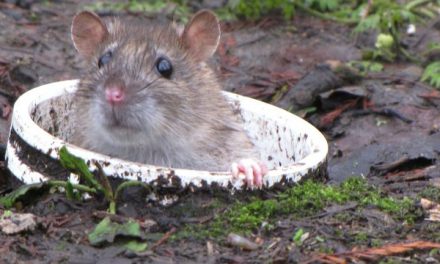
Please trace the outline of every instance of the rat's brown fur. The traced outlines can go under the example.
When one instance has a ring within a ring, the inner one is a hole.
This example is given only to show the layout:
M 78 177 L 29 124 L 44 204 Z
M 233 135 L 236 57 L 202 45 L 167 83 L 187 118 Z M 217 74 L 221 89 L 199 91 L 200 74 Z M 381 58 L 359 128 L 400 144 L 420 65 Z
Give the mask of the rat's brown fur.
M 75 96 L 75 116 L 77 127 L 72 143 L 97 152 L 124 159 L 144 163 L 179 168 L 198 169 L 215 171 L 227 170 L 232 162 L 242 158 L 259 158 L 254 148 L 230 106 L 221 94 L 221 88 L 212 71 L 192 48 L 191 43 L 185 42 L 171 24 L 166 26 L 124 22 L 114 18 L 106 24 L 108 32 L 93 50 L 88 58 L 90 70 L 81 80 Z M 126 98 L 123 104 L 112 107 L 104 98 L 105 85 L 123 83 Z M 158 56 L 165 56 L 171 61 L 174 70 L 170 80 L 160 76 L 155 69 L 155 62 Z M 114 54 L 110 62 L 98 70 L 97 59 L 110 49 Z M 76 46 L 80 53 L 84 48 L 78 45 L 88 46 L 87 42 L 80 43 L 73 35 Z M 72 30 L 75 34 L 79 30 L 73 25 Z

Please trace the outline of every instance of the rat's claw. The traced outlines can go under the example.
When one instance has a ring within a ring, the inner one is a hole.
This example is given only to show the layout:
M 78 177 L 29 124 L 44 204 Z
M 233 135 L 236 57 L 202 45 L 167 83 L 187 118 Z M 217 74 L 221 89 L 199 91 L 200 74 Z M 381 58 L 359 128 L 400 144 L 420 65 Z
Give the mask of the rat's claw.
M 259 187 L 261 187 L 263 183 L 262 176 L 263 178 L 262 171 L 262 170 L 259 164 L 255 162 L 253 164 L 252 162 L 252 167 L 254 179 L 254 184 Z
M 252 187 L 257 186 L 255 187 L 261 188 L 263 184 L 263 177 L 268 171 L 267 167 L 263 164 L 254 160 L 250 159 L 241 159 L 238 163 L 234 162 L 231 166 L 231 172 L 234 179 L 239 178 L 240 174 L 244 174 L 244 179 L 248 187 Z
M 231 165 L 231 173 L 233 177 L 233 179 L 238 179 L 239 174 L 240 172 L 238 167 L 238 163 L 234 162 Z

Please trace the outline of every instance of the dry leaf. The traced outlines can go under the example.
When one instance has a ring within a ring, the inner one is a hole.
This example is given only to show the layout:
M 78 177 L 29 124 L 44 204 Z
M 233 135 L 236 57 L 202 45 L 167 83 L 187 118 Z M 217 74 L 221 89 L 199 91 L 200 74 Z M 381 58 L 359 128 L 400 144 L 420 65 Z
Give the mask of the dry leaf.
M 0 220 L 0 227 L 1 231 L 8 235 L 15 234 L 25 231 L 33 231 L 36 225 L 36 216 L 32 214 L 28 213 L 24 214 L 13 213 L 11 216 L 5 217 L 1 219 Z
M 440 204 L 436 203 L 424 198 L 421 198 L 421 205 L 424 210 L 428 213 L 428 218 L 426 218 L 426 220 L 433 221 L 440 221 Z

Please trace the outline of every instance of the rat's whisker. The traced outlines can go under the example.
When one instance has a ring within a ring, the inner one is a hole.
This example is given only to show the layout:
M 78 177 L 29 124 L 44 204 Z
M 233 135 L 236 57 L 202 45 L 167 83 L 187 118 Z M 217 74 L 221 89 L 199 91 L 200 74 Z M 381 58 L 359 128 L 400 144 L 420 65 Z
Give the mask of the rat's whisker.
M 158 79 L 161 79 L 159 78 L 154 79 L 152 82 L 149 83 L 145 86 L 139 89 L 138 91 L 142 91 L 146 89 L 156 82 Z

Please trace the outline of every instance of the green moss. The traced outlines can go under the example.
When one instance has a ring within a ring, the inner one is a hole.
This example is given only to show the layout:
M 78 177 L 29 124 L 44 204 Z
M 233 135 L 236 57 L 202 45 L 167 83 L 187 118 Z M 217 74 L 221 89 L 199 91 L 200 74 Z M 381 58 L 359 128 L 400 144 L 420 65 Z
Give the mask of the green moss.
M 60 251 L 66 251 L 68 247 L 68 243 L 64 242 L 66 241 L 60 240 L 59 241 L 55 247 L 55 250 Z
M 333 254 L 334 252 L 335 251 L 331 248 L 323 246 L 322 246 L 318 248 L 318 252 L 320 253 L 327 254 Z
M 408 198 L 398 199 L 386 196 L 377 188 L 368 184 L 363 178 L 352 178 L 345 181 L 338 186 L 327 185 L 311 181 L 306 181 L 284 192 L 279 194 L 276 198 L 264 200 L 255 197 L 248 203 L 242 202 L 238 202 L 233 205 L 223 214 L 218 216 L 207 226 L 198 225 L 188 226 L 181 235 L 202 238 L 224 236 L 230 232 L 235 232 L 243 234 L 249 234 L 257 230 L 263 231 L 272 229 L 275 225 L 274 222 L 281 217 L 286 217 L 301 218 L 311 216 L 317 213 L 324 208 L 333 204 L 343 204 L 353 201 L 358 203 L 360 207 L 373 206 L 388 213 L 397 220 L 412 223 L 420 214 L 415 209 L 415 205 L 414 201 Z
M 440 249 L 437 248 L 435 249 L 430 250 L 429 255 L 430 257 L 439 256 L 440 256 Z
M 427 222 L 426 220 L 425 225 L 423 225 L 420 231 L 420 233 L 424 234 L 424 239 L 427 240 L 438 243 L 440 243 L 440 232 L 437 231 L 440 230 L 440 222 L 428 221 Z
M 371 246 L 374 247 L 379 247 L 383 246 L 383 241 L 379 239 L 372 239 L 371 242 Z
M 348 223 L 352 221 L 353 221 L 354 215 L 351 213 L 346 211 L 342 211 L 342 212 L 337 213 L 332 217 L 336 220 L 342 223 Z
M 418 197 L 421 198 L 425 198 L 434 202 L 439 203 L 440 203 L 440 188 L 439 188 L 432 186 L 428 186 L 419 193 Z
M 368 241 L 368 234 L 364 232 L 360 232 L 358 233 L 354 236 L 354 238 L 356 243 L 366 243 L 364 242 Z

